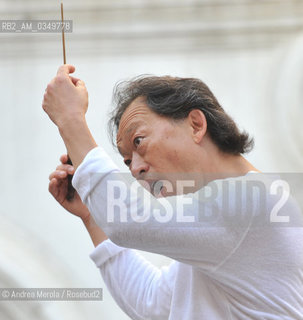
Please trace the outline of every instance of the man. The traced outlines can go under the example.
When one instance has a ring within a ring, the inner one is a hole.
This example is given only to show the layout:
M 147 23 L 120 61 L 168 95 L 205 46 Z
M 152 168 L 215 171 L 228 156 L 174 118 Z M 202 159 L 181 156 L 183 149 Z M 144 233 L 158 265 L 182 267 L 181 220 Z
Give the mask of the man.
M 115 94 L 117 105 L 112 117 L 112 122 L 117 131 L 117 146 L 132 174 L 152 194 L 149 198 L 139 187 L 127 187 L 118 169 L 102 148 L 97 146 L 85 121 L 85 115 L 88 104 L 87 93 L 83 81 L 69 76 L 76 69 L 72 66 L 66 65 L 59 68 L 57 75 L 49 84 L 44 97 L 43 108 L 58 127 L 74 166 L 66 165 L 67 155 L 61 157 L 62 164 L 50 175 L 49 190 L 61 205 L 82 219 L 96 247 L 91 257 L 99 268 L 109 290 L 121 308 L 134 319 L 303 319 L 303 224 L 301 212 L 291 198 L 276 211 L 279 196 L 270 194 L 273 186 L 281 185 L 281 179 L 262 174 L 241 155 L 252 147 L 252 142 L 246 133 L 240 133 L 232 119 L 226 114 L 205 84 L 199 80 L 167 77 L 141 77 L 116 88 Z M 166 255 L 175 260 L 167 267 L 157 269 L 130 248 Z M 73 184 L 78 192 L 71 203 L 66 200 L 68 174 L 74 174 Z

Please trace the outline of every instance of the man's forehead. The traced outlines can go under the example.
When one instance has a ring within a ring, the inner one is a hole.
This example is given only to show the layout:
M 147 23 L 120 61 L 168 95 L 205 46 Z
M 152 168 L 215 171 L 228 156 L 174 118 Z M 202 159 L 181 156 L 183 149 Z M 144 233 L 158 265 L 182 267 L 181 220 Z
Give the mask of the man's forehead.
M 149 108 L 144 100 L 137 98 L 129 105 L 123 113 L 121 117 L 119 125 L 119 129 L 123 127 L 128 121 L 135 117 L 140 119 L 143 116 L 150 114 L 151 112 L 150 108 Z
M 120 121 L 117 134 L 117 142 L 122 139 L 121 138 L 121 134 L 122 135 L 128 134 L 131 130 L 132 131 L 134 126 L 137 126 L 141 124 L 144 120 L 151 112 L 149 108 L 146 104 L 145 99 L 139 98 L 135 99 L 126 109 L 122 115 Z

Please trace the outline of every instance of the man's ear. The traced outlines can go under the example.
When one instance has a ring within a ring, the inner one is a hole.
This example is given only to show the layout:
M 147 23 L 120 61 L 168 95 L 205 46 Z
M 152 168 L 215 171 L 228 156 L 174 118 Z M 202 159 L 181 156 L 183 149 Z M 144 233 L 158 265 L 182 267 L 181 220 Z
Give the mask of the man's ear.
M 187 119 L 190 126 L 191 127 L 192 137 L 195 142 L 196 143 L 200 143 L 206 133 L 207 129 L 207 122 L 204 114 L 201 110 L 197 109 L 191 110 L 188 115 Z

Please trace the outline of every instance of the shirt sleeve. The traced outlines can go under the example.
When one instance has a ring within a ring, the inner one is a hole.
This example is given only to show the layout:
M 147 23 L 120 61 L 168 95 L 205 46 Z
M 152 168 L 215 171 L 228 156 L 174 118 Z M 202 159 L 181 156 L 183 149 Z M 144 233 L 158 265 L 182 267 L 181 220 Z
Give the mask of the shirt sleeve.
M 96 147 L 90 151 L 75 172 L 72 183 L 78 192 L 82 200 L 88 207 L 97 224 L 102 228 L 112 242 L 119 246 L 142 250 L 167 256 L 175 260 L 192 265 L 197 265 L 203 269 L 208 270 L 215 268 L 225 259 L 236 250 L 243 240 L 247 231 L 247 226 L 238 229 L 236 225 L 227 226 L 223 220 L 218 203 L 194 194 L 177 196 L 158 199 L 154 197 L 149 193 L 138 189 L 134 191 L 132 187 L 124 187 L 127 185 L 123 176 L 107 154 L 101 147 Z M 117 186 L 123 186 L 118 197 L 115 191 Z M 118 202 L 119 197 L 124 200 Z
M 167 320 L 169 316 L 172 292 L 173 288 L 177 262 L 173 261 L 170 265 L 160 268 L 156 268 L 135 250 L 120 247 L 116 245 L 108 239 L 95 248 L 90 256 L 100 271 L 103 279 L 109 291 L 121 309 L 133 319 L 138 320 L 146 320 L 150 319 L 159 320 Z

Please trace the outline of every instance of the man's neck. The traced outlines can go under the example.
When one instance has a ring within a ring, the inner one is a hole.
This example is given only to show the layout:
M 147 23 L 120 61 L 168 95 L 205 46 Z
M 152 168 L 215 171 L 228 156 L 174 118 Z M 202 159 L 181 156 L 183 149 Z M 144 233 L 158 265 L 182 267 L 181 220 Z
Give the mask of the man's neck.
M 203 148 L 199 150 L 199 154 L 196 158 L 201 160 L 195 164 L 197 164 L 198 171 L 201 173 L 202 179 L 198 178 L 203 185 L 205 185 L 210 182 L 214 180 L 221 179 L 225 179 L 231 177 L 244 176 L 250 171 L 261 172 L 252 165 L 252 164 L 241 155 L 235 155 L 226 153 L 219 150 L 210 140 L 203 144 Z

